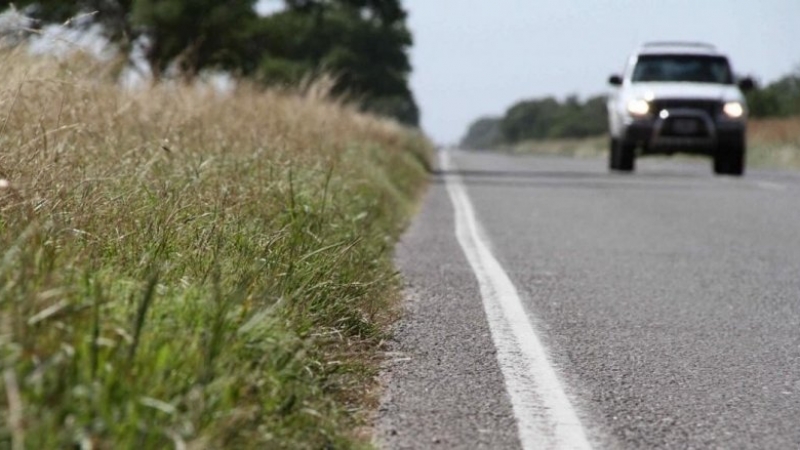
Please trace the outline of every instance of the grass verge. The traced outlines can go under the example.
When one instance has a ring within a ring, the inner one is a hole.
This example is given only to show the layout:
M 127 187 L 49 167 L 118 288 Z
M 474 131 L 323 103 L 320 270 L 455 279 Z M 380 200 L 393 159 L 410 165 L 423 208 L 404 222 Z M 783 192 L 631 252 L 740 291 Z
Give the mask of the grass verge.
M 347 448 L 367 446 L 352 435 L 377 367 L 376 355 L 399 288 L 389 255 L 424 183 L 429 144 L 420 136 L 388 122 L 359 115 L 351 108 L 321 99 L 311 90 L 304 95 L 289 95 L 242 84 L 226 96 L 204 87 L 162 84 L 127 93 L 108 81 L 113 68 L 79 56 L 63 61 L 6 51 L 0 57 L 0 281 L 0 448 Z
M 525 141 L 510 147 L 506 150 L 516 154 L 532 154 L 586 158 L 599 157 L 607 154 L 608 138 L 604 136 L 599 137 L 560 139 L 554 139 Z
M 780 168 L 800 169 L 800 117 L 787 118 L 752 120 L 748 128 L 748 163 L 754 166 Z
M 762 167 L 800 169 L 800 117 L 750 120 L 748 127 L 748 167 Z M 557 155 L 561 156 L 595 158 L 607 157 L 609 144 L 607 135 L 582 139 L 560 139 L 536 141 L 527 141 L 505 149 L 511 153 L 524 154 Z

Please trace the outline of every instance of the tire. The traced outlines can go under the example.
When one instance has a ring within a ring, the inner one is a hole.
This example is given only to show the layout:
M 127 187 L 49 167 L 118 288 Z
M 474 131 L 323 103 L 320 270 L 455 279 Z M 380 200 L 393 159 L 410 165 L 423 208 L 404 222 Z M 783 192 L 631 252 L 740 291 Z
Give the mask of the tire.
M 621 140 L 612 138 L 610 143 L 609 164 L 609 169 L 622 172 L 630 172 L 634 170 L 635 166 L 635 144 Z
M 743 176 L 745 169 L 745 157 L 746 151 L 745 144 L 743 139 L 736 139 L 729 141 L 721 141 L 714 156 L 714 172 L 720 175 Z
M 617 162 L 618 158 L 617 154 L 617 140 L 612 137 L 609 144 L 609 170 L 617 170 Z

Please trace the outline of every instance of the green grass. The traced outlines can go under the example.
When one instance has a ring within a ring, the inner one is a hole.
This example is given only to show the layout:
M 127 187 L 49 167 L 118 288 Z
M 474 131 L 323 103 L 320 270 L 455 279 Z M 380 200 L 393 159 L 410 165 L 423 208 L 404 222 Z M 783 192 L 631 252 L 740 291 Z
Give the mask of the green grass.
M 391 320 L 400 285 L 390 260 L 392 245 L 412 212 L 424 182 L 429 145 L 422 137 L 387 122 L 361 116 L 348 107 L 306 96 L 264 91 L 244 85 L 227 97 L 193 86 L 163 85 L 128 93 L 105 81 L 104 67 L 88 61 L 33 59 L 14 52 L 0 55 L 0 222 L 0 360 L 2 364 L 0 407 L 0 448 L 347 448 L 368 446 L 353 434 L 368 408 L 386 325 Z

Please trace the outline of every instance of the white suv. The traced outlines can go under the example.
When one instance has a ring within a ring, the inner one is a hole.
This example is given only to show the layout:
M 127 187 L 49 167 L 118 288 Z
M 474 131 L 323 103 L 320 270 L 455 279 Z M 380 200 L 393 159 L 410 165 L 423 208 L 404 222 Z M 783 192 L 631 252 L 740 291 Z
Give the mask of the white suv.
M 629 172 L 634 169 L 636 154 L 671 154 L 681 152 L 712 156 L 715 174 L 743 175 L 745 166 L 745 143 L 747 106 L 742 92 L 753 88 L 753 80 L 745 78 L 736 83 L 728 59 L 711 45 L 698 43 L 668 42 L 647 43 L 630 57 L 622 75 L 612 75 L 608 82 L 616 87 L 609 96 L 607 104 L 611 139 L 609 165 L 612 170 Z

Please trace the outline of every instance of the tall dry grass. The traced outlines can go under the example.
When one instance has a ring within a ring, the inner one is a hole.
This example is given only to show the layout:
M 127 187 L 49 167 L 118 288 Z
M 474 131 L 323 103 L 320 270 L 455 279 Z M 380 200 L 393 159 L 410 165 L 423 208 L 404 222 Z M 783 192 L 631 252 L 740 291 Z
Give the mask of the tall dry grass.
M 65 60 L 48 57 L 33 58 L 20 51 L 0 53 L 0 361 L 0 448 L 338 448 L 355 446 L 351 433 L 376 366 L 374 358 L 398 286 L 388 253 L 423 184 L 428 142 L 393 123 L 363 116 L 311 89 L 304 96 L 268 91 L 241 82 L 233 93 L 223 95 L 208 87 L 165 83 L 127 92 L 109 81 L 116 69 L 78 55 Z
M 751 120 L 748 127 L 748 162 L 757 165 L 784 168 L 800 169 L 800 117 L 791 117 L 789 118 L 780 118 Z
M 607 153 L 608 149 L 608 136 L 594 136 L 596 137 L 576 138 L 566 138 L 524 141 L 510 146 L 506 149 L 511 153 L 518 154 L 531 154 L 555 156 L 561 156 L 577 158 L 596 158 Z

